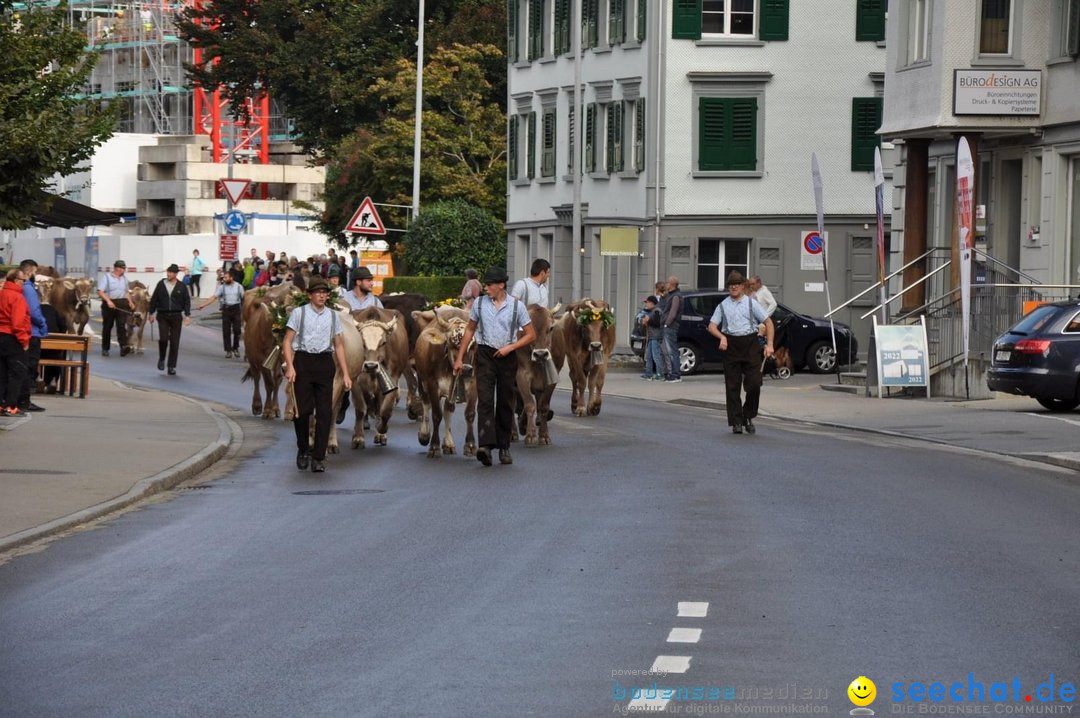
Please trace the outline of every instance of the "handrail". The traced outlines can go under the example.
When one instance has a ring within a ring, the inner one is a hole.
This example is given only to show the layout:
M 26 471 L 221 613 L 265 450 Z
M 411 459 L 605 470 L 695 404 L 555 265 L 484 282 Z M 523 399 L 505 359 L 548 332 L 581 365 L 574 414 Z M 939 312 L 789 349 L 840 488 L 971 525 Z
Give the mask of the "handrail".
M 1041 282 L 1020 270 L 1010 266 L 1000 260 L 985 252 L 976 248 L 973 248 L 974 253 L 988 260 L 997 266 L 1005 268 L 1009 272 L 1015 273 L 1019 277 L 1025 278 L 1034 284 L 1038 284 Z
M 925 252 L 921 255 L 884 277 L 885 282 L 900 274 L 909 267 L 919 262 L 938 251 L 948 248 L 942 247 L 933 247 Z M 824 315 L 824 318 L 828 318 L 834 314 L 873 290 L 881 286 L 882 282 L 880 280 L 868 288 L 836 307 L 831 311 Z
M 860 316 L 860 319 L 864 319 L 870 316 L 877 311 L 883 306 L 890 304 L 895 300 L 903 296 L 907 291 L 924 282 L 939 272 L 951 265 L 951 259 L 936 269 L 933 270 L 885 301 L 874 307 L 864 314 Z

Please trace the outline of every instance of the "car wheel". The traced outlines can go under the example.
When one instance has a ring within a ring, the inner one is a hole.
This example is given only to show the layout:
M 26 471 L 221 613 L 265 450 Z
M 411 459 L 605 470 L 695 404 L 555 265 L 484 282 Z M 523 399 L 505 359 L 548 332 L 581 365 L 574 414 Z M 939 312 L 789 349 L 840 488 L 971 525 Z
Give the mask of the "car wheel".
M 807 352 L 806 363 L 811 372 L 821 374 L 832 372 L 836 367 L 836 356 L 830 343 L 823 340 L 814 343 L 810 346 Z
M 700 368 L 700 352 L 694 345 L 687 343 L 679 343 L 678 346 L 681 375 L 689 375 L 698 372 Z
M 1080 404 L 1080 400 L 1075 399 L 1059 399 L 1048 397 L 1035 397 L 1039 404 L 1052 412 L 1064 412 L 1071 411 Z

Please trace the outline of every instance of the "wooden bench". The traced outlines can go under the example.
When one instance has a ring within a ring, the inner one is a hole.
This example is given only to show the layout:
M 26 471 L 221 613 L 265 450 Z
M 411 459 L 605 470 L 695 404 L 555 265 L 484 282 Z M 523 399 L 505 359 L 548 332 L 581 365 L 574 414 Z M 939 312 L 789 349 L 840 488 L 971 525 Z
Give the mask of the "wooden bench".
M 53 366 L 62 368 L 60 394 L 66 391 L 69 396 L 74 396 L 77 384 L 80 399 L 88 395 L 90 374 L 88 357 L 92 337 L 88 335 L 66 334 L 50 334 L 41 339 L 41 350 L 57 350 L 72 353 L 78 358 L 58 359 L 41 357 L 39 361 L 39 377 L 43 376 L 44 367 Z

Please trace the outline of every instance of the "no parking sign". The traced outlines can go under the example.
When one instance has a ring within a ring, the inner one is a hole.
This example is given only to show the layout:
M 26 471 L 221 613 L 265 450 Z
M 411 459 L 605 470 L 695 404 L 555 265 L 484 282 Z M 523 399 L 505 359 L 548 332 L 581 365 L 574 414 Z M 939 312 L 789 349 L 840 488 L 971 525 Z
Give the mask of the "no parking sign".
M 800 248 L 800 269 L 805 270 L 813 270 L 822 271 L 824 267 L 823 259 L 827 250 L 828 232 L 823 235 L 816 230 L 801 231 Z

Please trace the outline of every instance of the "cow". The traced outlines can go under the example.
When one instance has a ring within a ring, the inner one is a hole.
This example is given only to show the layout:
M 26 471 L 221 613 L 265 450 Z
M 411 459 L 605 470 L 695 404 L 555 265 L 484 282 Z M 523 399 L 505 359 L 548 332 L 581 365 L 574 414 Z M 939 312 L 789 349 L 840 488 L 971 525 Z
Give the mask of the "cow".
M 245 295 L 243 310 L 243 339 L 248 367 L 241 381 L 253 380 L 252 414 L 256 416 L 261 414 L 264 419 L 279 418 L 281 414 L 278 399 L 278 392 L 283 376 L 280 357 L 267 368 L 264 364 L 279 345 L 273 331 L 272 305 L 274 300 L 264 301 L 267 297 L 257 297 L 252 292 L 250 299 Z M 264 405 L 260 392 L 260 380 L 265 388 L 266 400 Z
M 562 333 L 566 354 L 566 361 L 572 383 L 571 410 L 577 416 L 598 415 L 601 409 L 602 391 L 608 364 L 615 342 L 614 318 L 609 304 L 603 300 L 586 298 L 568 306 L 561 320 Z M 587 387 L 589 398 L 587 407 L 583 399 Z
M 57 312 L 61 316 L 68 327 L 75 328 L 77 333 L 82 335 L 90 319 L 90 302 L 94 289 L 95 284 L 92 280 L 83 278 L 78 279 L 69 277 L 61 279 L 52 279 L 48 302 Z
M 439 458 L 441 454 L 454 454 L 456 449 L 451 430 L 451 420 L 454 407 L 452 392 L 454 383 L 453 365 L 466 330 L 469 315 L 465 310 L 446 307 L 436 311 L 414 312 L 413 317 L 422 328 L 418 337 L 413 357 L 416 369 L 423 409 L 418 438 L 420 445 L 429 447 L 427 457 Z M 476 456 L 476 444 L 474 428 L 476 412 L 476 397 L 475 378 L 467 379 L 465 416 L 466 426 L 466 439 L 463 452 L 464 456 Z M 465 363 L 474 364 L 475 344 L 466 351 Z M 446 428 L 440 451 L 439 435 L 440 426 L 445 417 Z
M 535 304 L 528 307 L 530 320 L 537 336 L 533 344 L 516 350 L 518 366 L 516 375 L 517 407 L 520 412 L 518 428 L 525 439 L 526 445 L 547 445 L 551 443 L 548 428 L 550 400 L 558 381 L 549 384 L 546 364 L 550 358 L 557 372 L 561 372 L 565 356 L 562 325 L 554 318 L 560 308 L 551 309 Z
M 150 295 L 145 286 L 132 288 L 130 292 L 131 300 L 131 313 L 124 316 L 124 320 L 127 326 L 128 346 L 130 350 L 139 354 L 144 354 L 143 337 L 149 306 Z
M 409 344 L 404 318 L 398 311 L 371 307 L 351 313 L 350 318 L 359 334 L 358 348 L 351 347 L 350 336 L 343 336 L 346 341 L 346 358 L 352 373 L 354 362 L 359 362 L 360 370 L 353 374 L 352 397 L 356 418 L 351 448 L 365 448 L 364 418 L 370 411 L 378 420 L 373 440 L 376 445 L 386 445 L 388 423 L 397 400 L 397 382 L 410 364 Z M 389 376 L 393 389 L 385 392 L 379 375 L 382 371 Z
M 418 384 L 414 363 L 411 358 L 421 329 L 413 317 L 413 313 L 424 309 L 428 303 L 427 299 L 424 295 L 412 293 L 382 295 L 380 299 L 385 309 L 397 309 L 403 316 L 408 338 L 410 359 L 404 373 L 408 392 L 406 405 L 407 415 L 410 420 L 416 420 L 420 418 L 423 412 L 422 402 L 419 397 Z

